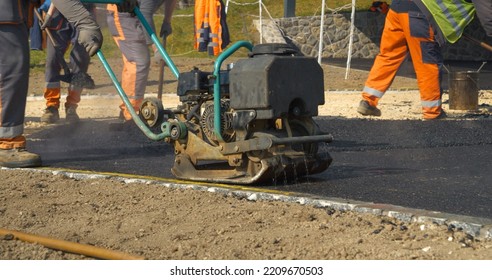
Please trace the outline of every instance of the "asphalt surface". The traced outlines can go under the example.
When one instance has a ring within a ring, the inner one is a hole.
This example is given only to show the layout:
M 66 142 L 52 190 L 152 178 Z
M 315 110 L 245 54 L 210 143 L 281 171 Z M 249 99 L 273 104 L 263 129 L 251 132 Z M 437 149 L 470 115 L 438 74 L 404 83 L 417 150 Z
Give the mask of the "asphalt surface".
M 320 198 L 341 198 L 350 201 L 362 201 L 388 204 L 468 216 L 492 219 L 492 118 L 483 116 L 473 116 L 468 120 L 449 120 L 428 122 L 406 120 L 402 121 L 339 119 L 316 118 L 323 131 L 332 133 L 335 140 L 321 148 L 328 150 L 334 159 L 332 165 L 323 173 L 288 182 L 272 180 L 272 184 L 262 185 L 258 187 L 303 193 Z M 135 125 L 119 130 L 112 129 L 111 123 L 116 120 L 83 120 L 76 126 L 64 124 L 54 125 L 31 135 L 28 144 L 31 151 L 41 154 L 46 167 L 146 175 L 165 178 L 173 178 L 170 170 L 174 157 L 171 145 L 150 140 Z

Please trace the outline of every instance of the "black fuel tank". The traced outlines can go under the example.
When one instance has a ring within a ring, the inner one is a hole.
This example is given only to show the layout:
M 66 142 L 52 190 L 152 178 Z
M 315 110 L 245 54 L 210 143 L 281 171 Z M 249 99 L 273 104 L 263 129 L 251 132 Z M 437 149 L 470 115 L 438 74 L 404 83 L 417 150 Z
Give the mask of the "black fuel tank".
M 264 111 L 261 115 L 275 118 L 283 116 L 294 106 L 299 107 L 301 116 L 316 116 L 318 112 L 318 106 L 324 104 L 324 90 L 323 71 L 315 58 L 303 56 L 286 44 L 261 44 L 255 46 L 248 59 L 240 60 L 235 63 L 229 74 L 231 108 L 238 110 L 257 110 Z

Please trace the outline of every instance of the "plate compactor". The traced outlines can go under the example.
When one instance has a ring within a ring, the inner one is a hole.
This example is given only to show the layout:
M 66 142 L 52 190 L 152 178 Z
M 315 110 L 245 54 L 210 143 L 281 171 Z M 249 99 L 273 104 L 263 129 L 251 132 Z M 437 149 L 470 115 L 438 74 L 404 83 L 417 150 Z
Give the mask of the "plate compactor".
M 145 99 L 140 109 L 140 117 L 151 127 L 158 126 L 170 136 L 165 139 L 174 145 L 175 159 L 172 172 L 177 178 L 193 180 L 248 184 L 258 182 L 270 182 L 319 173 L 327 169 L 332 160 L 328 152 L 318 148 L 321 142 L 329 142 L 333 139 L 330 134 L 322 134 L 312 117 L 318 115 L 318 106 L 324 104 L 324 92 L 323 71 L 315 59 L 299 55 L 295 50 L 284 44 L 261 44 L 253 47 L 248 59 L 239 60 L 226 70 L 220 70 L 219 77 L 210 72 L 204 72 L 197 69 L 179 75 L 177 93 L 181 103 L 175 110 L 164 110 L 159 99 Z M 219 86 L 214 88 L 215 80 L 219 78 Z M 213 90 L 218 87 L 218 93 Z
M 327 133 L 322 133 L 313 118 L 318 115 L 318 106 L 324 104 L 324 91 L 323 70 L 314 58 L 304 56 L 286 44 L 262 44 L 254 46 L 245 40 L 237 42 L 220 54 L 214 64 L 214 72 L 205 72 L 196 68 L 186 73 L 179 73 L 176 67 L 139 10 L 135 8 L 134 12 L 138 17 L 170 69 L 178 79 L 177 93 L 181 103 L 175 109 L 165 109 L 159 98 L 148 98 L 144 100 L 137 115 L 100 50 L 97 54 L 111 78 L 121 98 L 129 110 L 135 123 L 148 138 L 158 141 L 164 141 L 173 145 L 175 156 L 172 172 L 178 179 L 212 182 L 245 184 L 281 182 L 325 171 L 333 160 L 322 146 L 332 141 L 332 136 Z M 222 63 L 237 50 L 243 47 L 249 50 L 248 57 L 227 65 L 226 69 L 221 69 Z M 84 0 L 83 2 L 100 2 L 105 0 Z

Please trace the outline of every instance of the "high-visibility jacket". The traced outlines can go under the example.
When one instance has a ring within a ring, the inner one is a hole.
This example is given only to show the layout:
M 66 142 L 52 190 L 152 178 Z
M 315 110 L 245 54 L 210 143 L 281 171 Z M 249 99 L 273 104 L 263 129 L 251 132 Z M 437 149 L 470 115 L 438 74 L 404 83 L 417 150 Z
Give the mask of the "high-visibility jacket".
M 218 55 L 229 43 L 229 35 L 225 18 L 224 3 L 220 0 L 195 0 L 195 10 L 194 17 L 195 37 L 194 48 L 201 52 L 207 51 L 209 55 Z
M 433 20 L 446 40 L 451 43 L 455 43 L 461 37 L 466 26 L 474 19 L 475 11 L 474 5 L 468 1 L 464 0 L 420 0 L 430 14 Z M 419 5 L 419 1 L 415 2 Z

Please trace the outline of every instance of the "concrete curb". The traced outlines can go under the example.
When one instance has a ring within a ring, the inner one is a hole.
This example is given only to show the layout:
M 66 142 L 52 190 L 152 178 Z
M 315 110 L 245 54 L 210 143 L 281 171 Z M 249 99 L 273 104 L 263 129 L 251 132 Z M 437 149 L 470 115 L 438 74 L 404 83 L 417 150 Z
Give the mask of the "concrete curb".
M 82 171 L 40 169 L 26 168 L 20 170 L 49 173 L 56 175 L 62 175 L 71 178 L 80 180 L 87 179 L 106 179 L 111 178 L 128 184 L 133 183 L 139 183 L 157 185 L 170 188 L 183 189 L 190 189 L 228 195 L 239 198 L 243 198 L 252 201 L 277 201 L 291 203 L 298 203 L 302 205 L 308 205 L 319 208 L 331 209 L 341 211 L 351 211 L 379 216 L 388 216 L 407 223 L 433 223 L 459 229 L 477 239 L 492 240 L 492 220 L 489 219 L 458 215 L 440 212 L 409 208 L 388 204 L 377 204 L 369 202 L 355 201 L 349 201 L 337 198 L 327 197 L 311 197 L 300 193 L 286 192 L 252 187 L 246 186 L 190 182 L 164 178 L 157 178 L 127 174 L 111 173 L 90 173 Z M 13 169 L 3 167 L 0 169 Z

